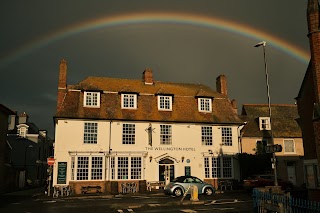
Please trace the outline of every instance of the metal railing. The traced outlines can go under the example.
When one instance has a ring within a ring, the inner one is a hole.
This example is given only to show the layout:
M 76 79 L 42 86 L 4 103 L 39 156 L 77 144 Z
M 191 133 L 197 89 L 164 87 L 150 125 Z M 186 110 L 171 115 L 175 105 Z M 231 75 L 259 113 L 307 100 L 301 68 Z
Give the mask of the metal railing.
M 293 213 L 319 213 L 320 211 L 320 202 L 301 199 L 302 198 L 295 198 L 291 196 L 290 197 L 290 193 L 282 194 L 278 194 L 267 192 L 258 189 L 258 188 L 254 188 L 256 189 L 253 189 L 253 202 L 254 212 L 270 212 Z
M 122 182 L 120 186 L 121 186 L 121 193 L 136 193 L 137 191 L 137 183 L 135 182 Z
M 72 192 L 72 187 L 68 185 L 64 186 L 54 186 L 53 198 L 56 198 L 60 196 L 60 197 L 64 197 L 72 195 L 73 191 Z

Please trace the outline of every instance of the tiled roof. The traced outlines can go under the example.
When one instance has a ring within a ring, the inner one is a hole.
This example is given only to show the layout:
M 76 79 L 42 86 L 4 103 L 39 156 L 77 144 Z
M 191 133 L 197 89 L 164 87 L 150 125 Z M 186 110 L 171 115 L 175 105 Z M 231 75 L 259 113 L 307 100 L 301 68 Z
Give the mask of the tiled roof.
M 68 118 L 120 120 L 153 121 L 180 122 L 187 122 L 196 123 L 200 122 L 207 123 L 242 123 L 227 97 L 213 90 L 207 86 L 200 84 L 174 83 L 167 83 L 154 80 L 154 84 L 150 85 L 145 84 L 142 80 L 137 80 L 97 77 L 89 77 L 76 85 L 68 86 L 68 91 L 65 97 L 61 110 L 57 112 L 55 117 Z M 100 108 L 89 108 L 83 107 L 83 91 L 101 91 L 101 102 Z M 138 94 L 138 100 L 137 109 L 121 109 L 121 97 L 118 92 L 134 92 Z M 173 96 L 173 100 L 172 111 L 158 111 L 157 96 L 160 94 L 167 94 Z M 198 101 L 196 97 L 200 95 L 213 98 L 212 109 L 212 113 L 203 113 L 198 111 Z
M 271 119 L 271 124 L 273 136 L 279 138 L 283 138 L 302 137 L 301 129 L 297 121 L 299 117 L 296 105 L 275 104 L 271 106 L 271 110 L 272 114 Z M 242 108 L 241 119 L 247 122 L 246 126 L 243 129 L 243 137 L 270 137 L 270 131 L 261 131 L 259 128 L 259 117 L 269 117 L 269 108 L 267 104 L 245 104 Z

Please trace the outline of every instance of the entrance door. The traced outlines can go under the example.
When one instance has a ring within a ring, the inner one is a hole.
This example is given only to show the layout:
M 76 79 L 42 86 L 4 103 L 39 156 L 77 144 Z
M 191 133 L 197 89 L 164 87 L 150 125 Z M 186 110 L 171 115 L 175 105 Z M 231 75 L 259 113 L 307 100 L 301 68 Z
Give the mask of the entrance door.
M 165 184 L 167 184 L 174 179 L 174 168 L 173 161 L 169 159 L 164 159 L 159 162 L 159 181 L 165 181 Z
M 295 186 L 296 184 L 296 174 L 295 165 L 294 163 L 290 163 L 290 165 L 288 162 L 287 166 L 287 170 L 288 180 L 291 181 Z

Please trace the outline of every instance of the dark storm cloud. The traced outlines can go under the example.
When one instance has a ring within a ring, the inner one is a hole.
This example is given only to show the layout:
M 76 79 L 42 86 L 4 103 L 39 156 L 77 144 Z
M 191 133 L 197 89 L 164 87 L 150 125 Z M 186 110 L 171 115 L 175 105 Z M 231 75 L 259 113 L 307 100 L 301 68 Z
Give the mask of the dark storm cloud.
M 221 30 L 196 26 L 165 24 L 137 24 L 99 29 L 84 32 L 33 48 L 26 54 L 16 58 L 0 68 L 1 80 L 1 103 L 12 109 L 21 112 L 25 111 L 30 115 L 30 119 L 42 129 L 49 129 L 49 134 L 53 136 L 53 124 L 52 117 L 55 112 L 59 62 L 61 58 L 66 58 L 68 62 L 67 84 L 75 84 L 90 75 L 134 79 L 140 79 L 144 67 L 152 67 L 155 80 L 175 82 L 200 83 L 205 84 L 215 89 L 215 78 L 222 73 L 228 77 L 229 98 L 237 100 L 239 106 L 245 103 L 267 103 L 262 49 L 252 47 L 259 41 Z M 243 24 L 276 36 L 308 52 L 306 12 L 306 1 L 250 0 L 208 1 L 168 1 L 87 1 L 83 0 L 73 1 L 17 1 L 13 0 L 0 2 L 0 24 L 1 28 L 0 41 L 0 61 L 11 53 L 15 53 L 21 46 L 29 44 L 66 27 L 102 17 L 135 12 L 181 12 L 220 18 Z M 271 103 L 294 103 L 307 66 L 308 65 L 267 44 L 267 53 L 270 78 Z

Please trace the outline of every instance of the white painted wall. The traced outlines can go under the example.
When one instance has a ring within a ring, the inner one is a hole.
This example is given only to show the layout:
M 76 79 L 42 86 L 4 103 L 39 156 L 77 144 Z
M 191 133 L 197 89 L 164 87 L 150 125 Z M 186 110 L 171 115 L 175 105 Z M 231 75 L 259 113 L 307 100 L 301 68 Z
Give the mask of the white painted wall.
M 57 185 L 57 166 L 58 162 L 67 162 L 67 185 L 71 178 L 71 156 L 76 155 L 80 156 L 84 155 L 101 156 L 106 156 L 104 165 L 106 168 L 104 177 L 109 178 L 108 164 L 109 160 L 108 155 L 110 145 L 112 156 L 119 155 L 127 156 L 134 155 L 143 156 L 144 167 L 142 177 L 148 181 L 154 181 L 159 179 L 159 166 L 158 161 L 165 156 L 169 156 L 174 159 L 175 169 L 175 177 L 184 175 L 185 166 L 191 166 L 191 174 L 204 180 L 204 156 L 218 156 L 222 148 L 224 154 L 232 155 L 238 153 L 239 148 L 238 139 L 237 126 L 232 126 L 233 146 L 221 146 L 221 126 L 213 126 L 213 146 L 203 146 L 201 143 L 201 127 L 206 125 L 194 124 L 171 123 L 172 127 L 172 145 L 160 145 L 160 124 L 171 124 L 169 123 L 152 123 L 153 132 L 152 135 L 152 146 L 148 145 L 148 134 L 146 130 L 149 126 L 150 122 L 132 122 L 114 121 L 114 122 L 98 120 L 94 121 L 98 123 L 98 144 L 83 144 L 84 120 L 72 120 L 68 119 L 64 120 L 58 120 L 56 124 L 55 147 L 55 151 L 54 158 L 56 159 L 54 169 L 53 185 Z M 122 123 L 134 123 L 136 136 L 134 145 L 122 144 Z M 234 162 L 234 169 L 238 170 L 238 164 Z M 234 178 L 238 177 L 237 171 L 234 171 Z M 213 155 L 209 154 L 208 150 L 213 150 Z M 110 123 L 111 125 L 111 138 L 110 135 Z M 184 162 L 181 161 L 184 156 Z M 151 163 L 150 156 L 152 157 Z

